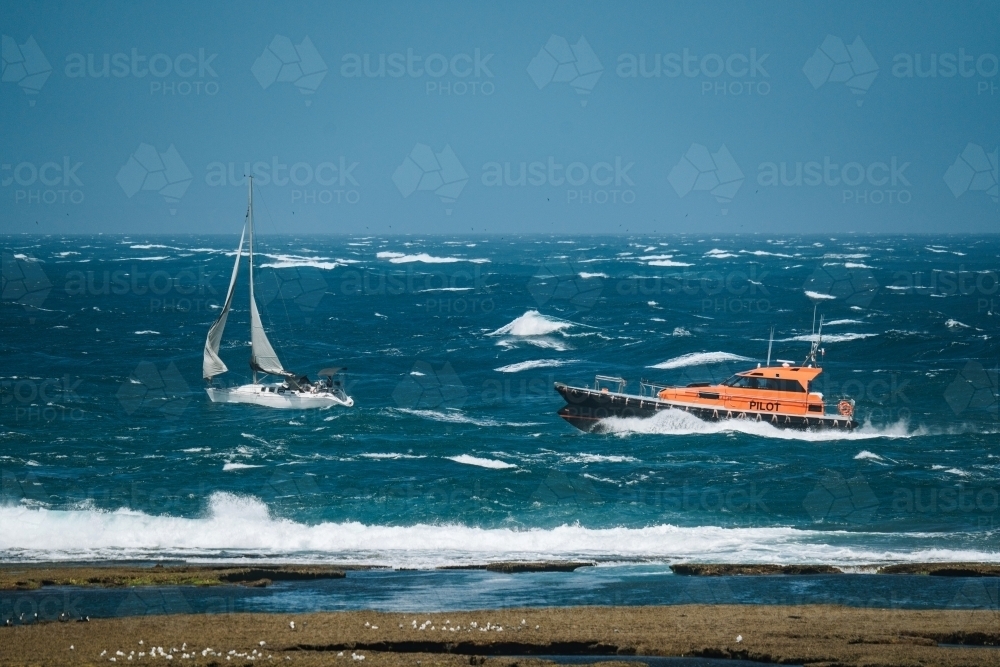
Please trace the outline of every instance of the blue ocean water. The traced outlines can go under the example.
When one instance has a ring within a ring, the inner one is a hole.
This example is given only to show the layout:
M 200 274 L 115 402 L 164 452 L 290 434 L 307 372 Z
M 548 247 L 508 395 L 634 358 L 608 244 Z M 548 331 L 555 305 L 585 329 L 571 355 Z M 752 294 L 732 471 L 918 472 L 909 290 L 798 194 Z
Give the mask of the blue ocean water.
M 330 365 L 345 366 L 355 408 L 320 411 L 288 411 L 208 402 L 201 377 L 202 346 L 225 295 L 238 234 L 223 236 L 9 236 L 4 238 L 0 386 L 0 557 L 8 560 L 169 558 L 347 562 L 414 567 L 514 559 L 580 558 L 608 563 L 739 562 L 828 563 L 856 567 L 885 562 L 1000 559 L 1000 421 L 997 402 L 999 240 L 991 236 L 633 236 L 303 237 L 260 235 L 256 291 L 273 344 L 286 367 L 308 375 Z M 669 384 L 721 379 L 766 359 L 770 326 L 775 326 L 773 358 L 800 364 L 808 351 L 815 307 L 824 320 L 821 390 L 829 401 L 852 396 L 862 427 L 851 433 L 785 431 L 755 423 L 708 423 L 671 411 L 648 420 L 611 420 L 600 433 L 584 434 L 559 419 L 554 380 L 589 385 L 597 373 L 623 376 L 635 392 L 641 378 Z M 245 265 L 220 354 L 231 370 L 216 382 L 236 384 L 250 379 Z

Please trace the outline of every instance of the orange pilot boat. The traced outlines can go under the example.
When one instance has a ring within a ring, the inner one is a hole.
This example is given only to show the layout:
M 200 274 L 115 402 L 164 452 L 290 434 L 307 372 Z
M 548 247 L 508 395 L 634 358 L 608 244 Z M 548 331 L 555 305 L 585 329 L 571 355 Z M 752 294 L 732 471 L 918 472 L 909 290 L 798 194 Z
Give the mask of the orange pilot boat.
M 828 412 L 822 394 L 811 390 L 813 383 L 823 370 L 816 365 L 816 355 L 824 351 L 820 348 L 822 325 L 821 320 L 819 332 L 804 363 L 798 367 L 787 363 L 777 366 L 770 366 L 770 343 L 767 365 L 738 373 L 720 384 L 701 382 L 675 387 L 640 381 L 640 392 L 636 394 L 625 393 L 626 381 L 619 377 L 597 375 L 593 387 L 576 387 L 557 382 L 554 387 L 568 403 L 557 413 L 571 424 L 585 431 L 594 430 L 601 420 L 611 417 L 650 417 L 664 410 L 682 410 L 705 420 L 737 419 L 762 422 L 778 427 L 852 430 L 859 425 L 854 419 L 854 400 L 849 398 L 839 399 L 835 412 Z

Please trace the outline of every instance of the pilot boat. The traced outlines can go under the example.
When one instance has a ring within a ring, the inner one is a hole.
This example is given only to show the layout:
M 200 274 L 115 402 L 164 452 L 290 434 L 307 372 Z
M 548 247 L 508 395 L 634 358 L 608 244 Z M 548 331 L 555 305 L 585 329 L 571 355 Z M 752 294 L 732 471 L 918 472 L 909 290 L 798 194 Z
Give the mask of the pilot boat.
M 249 186 L 247 220 L 236 251 L 236 257 L 224 306 L 207 334 L 203 357 L 203 376 L 207 383 L 206 392 L 211 401 L 217 403 L 242 403 L 282 409 L 328 408 L 337 406 L 352 407 L 355 401 L 345 393 L 341 378 L 342 368 L 332 367 L 319 370 L 319 380 L 310 381 L 308 377 L 285 369 L 278 357 L 265 332 L 254 294 L 254 244 L 253 179 L 248 176 Z M 219 355 L 220 344 L 230 311 L 237 282 L 247 230 L 249 231 L 248 250 L 250 329 L 250 367 L 252 371 L 252 383 L 228 387 L 213 386 L 213 379 L 229 370 Z M 262 382 L 259 375 L 282 378 L 278 381 Z
M 583 431 L 592 431 L 605 419 L 611 417 L 651 417 L 665 410 L 681 410 L 704 420 L 717 421 L 734 419 L 766 423 L 776 427 L 803 429 L 837 429 L 850 431 L 859 425 L 853 418 L 855 404 L 852 398 L 842 398 L 837 402 L 836 411 L 828 412 L 822 393 L 812 391 L 813 384 L 823 370 L 816 365 L 816 355 L 823 352 L 820 347 L 822 327 L 822 319 L 818 335 L 813 340 L 810 352 L 802 365 L 794 366 L 787 362 L 777 366 L 770 365 L 770 343 L 766 365 L 737 373 L 720 384 L 698 382 L 682 386 L 665 386 L 641 380 L 639 394 L 625 393 L 627 382 L 621 377 L 597 375 L 593 387 L 572 386 L 556 382 L 555 389 L 568 403 L 557 413 L 568 422 Z

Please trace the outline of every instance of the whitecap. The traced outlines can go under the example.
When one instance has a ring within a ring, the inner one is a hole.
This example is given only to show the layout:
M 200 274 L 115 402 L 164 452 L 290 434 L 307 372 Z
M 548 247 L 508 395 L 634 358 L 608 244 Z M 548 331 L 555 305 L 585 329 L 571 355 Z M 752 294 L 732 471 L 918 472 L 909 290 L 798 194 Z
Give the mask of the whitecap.
M 296 268 L 303 268 L 307 267 L 323 270 L 332 270 L 338 267 L 347 265 L 349 263 L 355 263 L 355 260 L 346 260 L 321 257 L 312 257 L 282 254 L 268 254 L 260 253 L 273 260 L 267 263 L 260 264 L 260 268 L 271 268 L 275 269 Z
M 425 455 L 417 455 L 389 452 L 391 453 L 364 453 L 357 455 L 364 458 L 379 460 L 419 459 L 427 458 Z
M 776 253 L 765 251 L 758 250 L 754 251 L 740 250 L 739 252 L 742 254 L 751 254 L 757 256 L 771 256 L 785 258 L 792 258 L 795 256 L 781 253 Z
M 574 326 L 574 323 L 542 315 L 538 310 L 528 310 L 522 315 L 500 328 L 488 334 L 492 336 L 507 335 L 521 337 L 542 336 L 562 331 Z
M 845 342 L 873 337 L 879 335 L 874 333 L 845 333 L 843 334 L 824 334 L 822 337 L 822 342 L 829 343 Z M 806 334 L 784 339 L 780 339 L 780 342 L 791 342 L 795 341 L 806 342 L 813 342 L 819 340 L 819 334 Z
M 656 260 L 648 262 L 648 266 L 667 267 L 688 267 L 693 265 L 689 263 L 680 262 L 673 260 Z
M 513 464 L 498 460 L 483 458 L 464 454 L 451 457 L 443 457 L 458 463 L 492 469 L 505 469 L 516 468 L 517 466 Z
M 747 357 L 730 353 L 718 351 L 719 352 L 710 352 L 690 353 L 682 355 L 649 367 L 659 369 L 672 369 L 698 365 L 711 364 L 726 362 L 741 361 L 752 361 L 752 359 Z
M 429 255 L 428 253 L 408 254 L 387 251 L 377 252 L 376 257 L 380 259 L 386 259 L 393 263 L 411 263 L 415 262 L 428 263 L 454 263 L 459 262 L 482 263 L 488 263 L 490 259 L 480 258 L 473 259 L 453 257 L 440 257 Z
M 638 458 L 622 455 L 604 455 L 583 453 L 581 454 L 565 456 L 562 460 L 568 463 L 611 463 L 638 462 Z
M 511 364 L 494 369 L 495 371 L 505 373 L 515 373 L 527 370 L 540 368 L 557 367 L 566 365 L 573 362 L 573 360 L 539 359 L 541 360 L 530 360 Z
M 223 471 L 230 471 L 237 470 L 264 467 L 260 465 L 255 465 L 236 462 L 226 462 L 223 467 Z

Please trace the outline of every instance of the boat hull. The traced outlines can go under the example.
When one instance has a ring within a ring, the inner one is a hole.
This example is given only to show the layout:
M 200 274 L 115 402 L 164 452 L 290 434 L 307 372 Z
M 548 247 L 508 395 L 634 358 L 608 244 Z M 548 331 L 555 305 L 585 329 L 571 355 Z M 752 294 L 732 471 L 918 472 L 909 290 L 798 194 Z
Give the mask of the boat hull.
M 808 429 L 832 429 L 849 431 L 859 426 L 855 420 L 839 415 L 815 415 L 760 411 L 737 411 L 724 408 L 689 404 L 636 395 L 602 391 L 556 383 L 554 388 L 568 403 L 557 412 L 561 417 L 578 429 L 589 432 L 595 430 L 602 420 L 612 417 L 626 418 L 630 417 L 647 418 L 665 410 L 672 409 L 688 412 L 704 421 L 722 421 L 730 419 L 765 422 L 779 428 Z
M 287 389 L 279 393 L 278 389 L 282 385 L 269 385 L 252 384 L 226 388 L 208 387 L 206 391 L 211 401 L 218 403 L 240 403 L 280 409 L 321 409 L 335 407 L 353 407 L 353 400 L 347 396 L 345 400 L 329 392 L 312 393 Z

